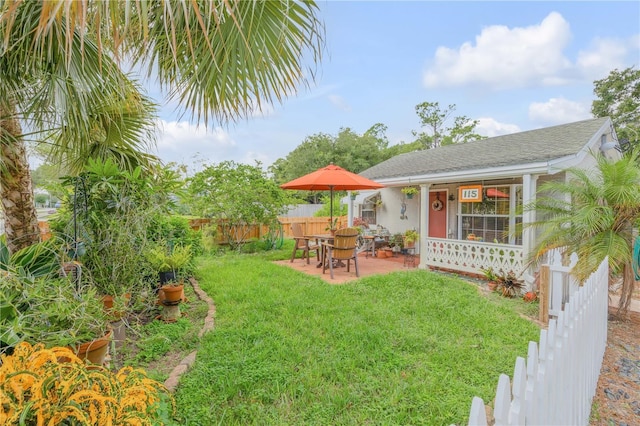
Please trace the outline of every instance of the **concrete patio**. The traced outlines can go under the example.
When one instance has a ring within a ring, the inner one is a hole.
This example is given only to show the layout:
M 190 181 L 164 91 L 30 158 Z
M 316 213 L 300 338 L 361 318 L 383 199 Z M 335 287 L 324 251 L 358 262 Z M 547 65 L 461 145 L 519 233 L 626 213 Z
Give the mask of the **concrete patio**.
M 409 264 L 405 266 L 405 256 L 399 253 L 397 256 L 384 258 L 368 257 L 364 252 L 359 254 L 358 259 L 360 278 L 372 275 L 386 274 L 392 272 L 406 270 L 415 269 L 419 263 L 419 256 L 415 255 L 415 261 L 413 265 Z M 334 279 L 331 279 L 329 268 L 323 275 L 321 267 L 317 267 L 317 259 L 313 256 L 308 265 L 305 259 L 296 258 L 293 263 L 289 260 L 277 261 L 274 263 L 289 267 L 307 274 L 317 276 L 329 283 L 334 284 L 339 284 L 355 280 L 357 279 L 353 262 L 351 262 L 350 271 L 347 273 L 346 266 L 342 267 L 334 268 Z

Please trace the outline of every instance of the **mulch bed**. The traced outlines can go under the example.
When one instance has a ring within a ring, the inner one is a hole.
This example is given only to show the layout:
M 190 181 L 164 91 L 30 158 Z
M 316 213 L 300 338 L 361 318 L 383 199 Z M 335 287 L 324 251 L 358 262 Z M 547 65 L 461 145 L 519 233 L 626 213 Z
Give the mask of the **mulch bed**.
M 611 309 L 608 327 L 608 334 L 607 345 L 595 396 L 593 400 L 590 425 L 622 426 L 640 425 L 640 313 L 631 312 L 628 320 L 624 321 L 619 320 L 614 316 L 615 310 Z

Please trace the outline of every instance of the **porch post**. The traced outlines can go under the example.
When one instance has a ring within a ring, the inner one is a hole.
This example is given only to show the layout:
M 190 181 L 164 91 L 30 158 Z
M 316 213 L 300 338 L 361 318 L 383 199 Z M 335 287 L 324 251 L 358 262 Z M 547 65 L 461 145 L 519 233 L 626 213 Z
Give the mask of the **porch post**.
M 522 219 L 523 223 L 523 233 L 522 237 L 523 247 L 523 253 L 525 264 L 530 257 L 535 244 L 534 235 L 534 230 L 530 227 L 528 225 L 536 220 L 536 212 L 532 210 L 524 210 Z M 523 205 L 525 206 L 535 201 L 536 197 L 538 176 L 536 175 L 527 174 L 523 176 Z M 532 290 L 535 279 L 533 268 L 529 266 L 524 272 L 523 277 L 528 291 Z
M 420 185 L 421 192 L 420 197 L 420 207 L 419 212 L 420 216 L 419 225 L 419 236 L 418 253 L 421 254 L 419 268 L 424 269 L 428 269 L 427 262 L 428 246 L 425 239 L 428 237 L 429 224 L 429 189 L 431 185 L 430 183 Z
M 352 227 L 353 226 L 354 208 L 354 201 L 351 196 L 351 191 L 349 191 L 348 194 L 348 201 L 349 199 L 348 206 L 348 227 Z

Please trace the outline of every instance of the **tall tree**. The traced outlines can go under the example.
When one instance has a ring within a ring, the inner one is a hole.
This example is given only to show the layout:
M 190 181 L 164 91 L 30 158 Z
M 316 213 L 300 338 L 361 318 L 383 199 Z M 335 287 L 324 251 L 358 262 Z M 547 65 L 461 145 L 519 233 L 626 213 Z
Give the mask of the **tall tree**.
M 37 224 L 22 125 L 27 125 L 39 138 L 54 144 L 53 155 L 65 157 L 72 150 L 78 158 L 108 154 L 124 140 L 124 161 L 137 161 L 139 156 L 131 156 L 131 149 L 137 150 L 153 115 L 153 106 L 142 96 L 134 83 L 124 76 L 116 60 L 125 59 L 146 72 L 146 77 L 157 76 L 157 80 L 170 99 L 179 101 L 181 113 L 190 112 L 192 118 L 206 123 L 213 118 L 225 122 L 247 116 L 254 110 L 281 100 L 294 92 L 298 85 L 305 82 L 305 67 L 313 75 L 323 49 L 323 27 L 317 16 L 316 2 L 218 0 L 214 1 L 196 0 L 187 2 L 70 0 L 45 1 L 3 0 L 0 5 L 0 188 L 4 210 L 7 239 L 12 252 L 38 240 Z M 304 67 L 303 54 L 311 54 L 313 65 Z M 103 93 L 110 94 L 105 103 Z
M 610 117 L 614 124 L 617 135 L 620 141 L 629 140 L 629 147 L 637 146 L 640 139 L 640 70 L 630 67 L 621 71 L 614 70 L 605 78 L 594 81 L 594 93 L 596 97 L 592 104 L 591 112 L 596 117 Z
M 587 170 L 576 168 L 569 169 L 569 180 L 548 182 L 540 186 L 540 193 L 549 195 L 541 196 L 533 203 L 525 208 L 536 211 L 540 220 L 530 225 L 543 230 L 535 252 L 538 260 L 548 249 L 562 247 L 569 253 L 576 252 L 580 258 L 573 271 L 579 279 L 584 279 L 594 272 L 607 255 L 611 271 L 616 274 L 621 272 L 623 281 L 619 309 L 620 314 L 625 315 L 628 310 L 635 284 L 632 265 L 633 251 L 633 227 L 640 214 L 640 166 L 637 161 L 640 153 L 637 149 L 617 162 L 596 153 L 597 165 L 596 170 Z
M 456 105 L 452 104 L 442 110 L 438 102 L 424 102 L 417 105 L 415 109 L 420 121 L 422 127 L 428 130 L 424 132 L 413 131 L 413 134 L 420 143 L 423 149 L 429 149 L 456 143 L 465 143 L 472 140 L 482 139 L 483 137 L 474 133 L 475 128 L 478 124 L 478 120 L 472 120 L 465 116 L 458 116 L 454 117 L 452 127 L 446 127 L 456 109 Z

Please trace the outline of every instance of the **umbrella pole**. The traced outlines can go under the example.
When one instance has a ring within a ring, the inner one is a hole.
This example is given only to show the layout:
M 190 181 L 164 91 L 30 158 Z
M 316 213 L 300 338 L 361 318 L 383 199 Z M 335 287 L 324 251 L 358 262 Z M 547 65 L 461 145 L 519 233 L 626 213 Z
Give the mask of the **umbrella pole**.
M 333 186 L 330 186 L 330 228 L 333 229 Z

